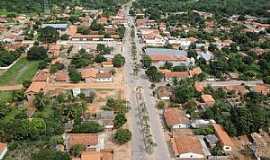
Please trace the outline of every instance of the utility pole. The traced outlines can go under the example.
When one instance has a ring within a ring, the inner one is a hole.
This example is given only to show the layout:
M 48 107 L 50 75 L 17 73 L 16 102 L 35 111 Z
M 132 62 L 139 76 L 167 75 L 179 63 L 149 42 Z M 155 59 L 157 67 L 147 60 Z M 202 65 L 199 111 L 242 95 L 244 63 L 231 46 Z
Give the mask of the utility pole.
M 50 14 L 50 11 L 49 4 L 48 0 L 44 0 L 43 2 L 44 12 L 46 14 Z

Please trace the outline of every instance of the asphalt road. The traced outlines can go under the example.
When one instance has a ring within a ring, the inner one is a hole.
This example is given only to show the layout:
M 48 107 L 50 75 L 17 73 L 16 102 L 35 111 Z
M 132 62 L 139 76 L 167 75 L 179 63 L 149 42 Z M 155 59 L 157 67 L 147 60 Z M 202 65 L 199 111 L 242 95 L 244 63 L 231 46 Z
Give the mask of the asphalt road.
M 165 138 L 161 117 L 158 111 L 155 107 L 156 101 L 152 95 L 152 91 L 150 88 L 151 83 L 145 77 L 144 70 L 140 70 L 137 76 L 134 76 L 133 71 L 133 66 L 134 62 L 131 53 L 131 44 L 132 40 L 130 35 L 131 29 L 130 25 L 126 29 L 126 33 L 125 37 L 123 41 L 123 55 L 126 59 L 126 63 L 124 67 L 126 93 L 129 104 L 131 108 L 130 115 L 131 120 L 132 140 L 132 159 L 135 160 L 169 160 L 171 159 L 166 139 Z M 144 89 L 142 93 L 144 97 L 147 110 L 149 114 L 149 122 L 151 129 L 154 141 L 158 145 L 154 149 L 153 154 L 149 155 L 145 152 L 144 145 L 143 137 L 141 133 L 139 124 L 138 123 L 138 118 L 137 109 L 138 105 L 136 101 L 136 95 L 135 89 L 140 86 Z M 134 25 L 134 19 L 128 15 L 129 7 L 126 7 L 125 13 L 128 18 L 128 22 Z M 139 44 L 138 37 L 135 38 L 136 45 L 138 49 L 138 54 L 141 54 L 141 45 Z M 127 5 L 130 6 L 130 4 Z

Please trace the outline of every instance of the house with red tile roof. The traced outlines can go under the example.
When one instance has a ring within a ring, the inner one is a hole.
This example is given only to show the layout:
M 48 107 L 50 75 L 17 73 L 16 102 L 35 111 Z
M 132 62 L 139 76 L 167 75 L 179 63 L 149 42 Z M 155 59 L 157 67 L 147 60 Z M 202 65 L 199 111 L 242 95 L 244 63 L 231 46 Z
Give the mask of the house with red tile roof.
M 195 85 L 194 86 L 196 91 L 201 93 L 202 92 L 204 91 L 204 85 L 200 83 L 195 83 Z
M 194 67 L 196 68 L 192 68 L 189 72 L 191 77 L 199 75 L 203 72 L 202 71 L 200 67 Z
M 80 71 L 82 79 L 84 79 L 86 83 L 92 82 L 96 81 L 96 76 L 98 72 L 98 70 L 94 68 L 87 68 L 83 69 Z
M 96 75 L 96 82 L 112 82 L 113 80 L 113 76 L 111 72 L 107 72 L 106 70 L 106 72 L 102 71 L 99 71 Z
M 0 142 L 0 160 L 2 160 L 6 154 L 8 150 L 8 147 L 6 143 L 4 143 Z
M 80 157 L 78 158 L 74 158 L 71 160 L 113 160 L 113 154 L 114 154 L 113 150 L 109 149 L 103 149 L 105 150 L 97 151 L 84 151 L 82 152 Z
M 113 64 L 112 60 L 109 60 L 101 63 L 102 67 L 107 68 L 113 68 Z
M 181 72 L 168 72 L 164 73 L 164 77 L 165 81 L 172 81 L 174 79 L 178 79 L 178 80 L 182 79 L 189 78 L 191 77 L 188 71 L 183 71 Z
M 222 126 L 218 124 L 213 124 L 213 125 L 215 132 L 216 136 L 218 137 L 219 141 L 222 146 L 224 151 L 227 152 L 231 152 L 233 150 L 234 144 L 231 138 Z
M 268 95 L 270 92 L 270 85 L 266 84 L 257 84 L 255 87 L 255 91 L 258 93 L 260 93 L 264 95 Z
M 59 71 L 55 73 L 55 81 L 58 82 L 68 82 L 69 81 L 69 77 L 68 73 L 67 73 L 64 71 Z
M 195 135 L 189 134 L 176 134 L 178 135 L 173 135 L 173 136 L 170 140 L 170 142 L 174 156 L 178 159 L 190 160 L 201 159 L 205 159 L 205 155 L 204 155 L 202 146 L 199 140 Z
M 211 96 L 213 95 L 206 94 L 205 94 L 201 95 L 201 97 L 202 103 L 209 107 L 209 106 L 213 106 L 215 102 L 215 99 Z
M 112 73 L 108 71 L 104 71 L 93 68 L 86 68 L 81 70 L 81 75 L 82 79 L 84 79 L 86 83 L 95 82 L 111 82 L 113 81 L 113 77 Z
M 32 102 L 33 98 L 34 100 L 34 95 L 35 95 L 40 92 L 44 92 L 46 91 L 47 83 L 45 82 L 34 82 L 36 81 L 32 82 L 30 86 L 28 88 L 25 93 L 26 93 L 28 101 L 31 102 Z
M 49 69 L 43 69 L 45 70 L 41 70 L 37 72 L 32 81 L 35 82 L 47 82 L 49 78 L 50 74 L 48 70 Z
M 166 62 L 170 62 L 171 63 L 175 66 L 179 65 L 186 66 L 193 66 L 195 62 L 195 60 L 187 57 L 187 52 L 183 50 L 170 49 L 162 48 L 146 48 L 144 51 L 146 55 L 148 55 L 152 60 L 152 64 L 157 67 L 163 67 Z
M 163 113 L 164 119 L 167 125 L 170 129 L 183 128 L 188 128 L 189 124 L 189 121 L 185 115 L 185 113 L 183 113 L 180 109 L 176 108 L 166 108 Z
M 101 148 L 100 140 L 98 134 L 88 133 L 70 133 L 72 134 L 67 134 L 65 137 L 65 147 L 68 151 L 69 150 L 75 145 L 79 145 L 77 144 L 83 145 L 85 146 L 87 151 L 99 151 Z

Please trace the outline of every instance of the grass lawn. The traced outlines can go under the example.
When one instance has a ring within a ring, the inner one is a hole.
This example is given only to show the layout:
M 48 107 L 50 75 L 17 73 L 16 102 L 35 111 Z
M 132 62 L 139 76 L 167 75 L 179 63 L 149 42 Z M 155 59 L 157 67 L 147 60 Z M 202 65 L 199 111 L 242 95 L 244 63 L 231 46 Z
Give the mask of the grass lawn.
M 11 100 L 12 98 L 12 92 L 6 91 L 1 91 L 0 94 L 0 101 L 5 102 L 7 102 Z
M 3 74 L 0 77 L 0 85 L 8 85 L 21 84 L 25 81 L 27 80 L 31 80 L 35 74 L 37 72 L 38 68 L 39 61 L 30 61 L 25 58 L 20 58 L 19 61 Z

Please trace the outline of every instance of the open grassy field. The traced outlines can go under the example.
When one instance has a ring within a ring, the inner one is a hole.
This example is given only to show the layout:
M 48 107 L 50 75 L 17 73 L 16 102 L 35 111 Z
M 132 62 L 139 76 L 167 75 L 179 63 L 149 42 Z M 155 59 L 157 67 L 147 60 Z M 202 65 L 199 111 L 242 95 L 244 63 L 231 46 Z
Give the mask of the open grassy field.
M 8 70 L 0 76 L 0 85 L 9 85 L 22 84 L 23 82 L 27 80 L 31 80 L 37 71 L 38 69 L 38 61 L 30 61 L 25 58 L 21 58 L 19 61 Z

